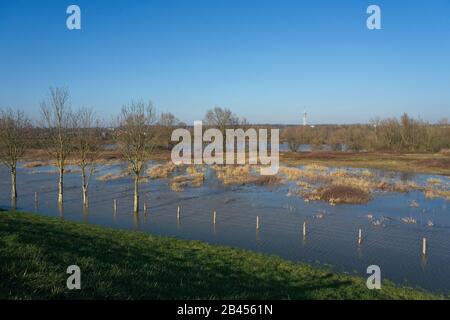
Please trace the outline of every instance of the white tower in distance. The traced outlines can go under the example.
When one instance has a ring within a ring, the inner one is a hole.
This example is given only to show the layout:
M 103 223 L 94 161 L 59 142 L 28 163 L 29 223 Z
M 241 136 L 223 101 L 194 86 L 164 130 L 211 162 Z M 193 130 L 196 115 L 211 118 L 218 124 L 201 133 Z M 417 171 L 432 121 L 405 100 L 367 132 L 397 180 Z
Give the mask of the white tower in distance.
M 303 114 L 303 126 L 306 126 L 307 124 L 307 114 L 306 109 Z

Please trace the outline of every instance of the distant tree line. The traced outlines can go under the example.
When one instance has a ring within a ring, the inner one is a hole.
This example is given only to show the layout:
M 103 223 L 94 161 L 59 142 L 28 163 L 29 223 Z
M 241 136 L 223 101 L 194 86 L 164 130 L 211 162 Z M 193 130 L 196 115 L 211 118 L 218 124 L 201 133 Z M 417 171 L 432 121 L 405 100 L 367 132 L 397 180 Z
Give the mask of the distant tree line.
M 282 137 L 291 151 L 298 151 L 301 144 L 309 144 L 313 150 L 319 150 L 324 148 L 328 148 L 334 151 L 346 150 L 353 151 L 379 151 L 402 152 L 437 152 L 450 149 L 450 125 L 447 119 L 444 119 L 435 124 L 431 124 L 421 120 L 414 119 L 405 113 L 400 118 L 378 119 L 373 120 L 368 124 L 344 125 L 335 125 L 303 126 L 287 127 L 282 130 Z

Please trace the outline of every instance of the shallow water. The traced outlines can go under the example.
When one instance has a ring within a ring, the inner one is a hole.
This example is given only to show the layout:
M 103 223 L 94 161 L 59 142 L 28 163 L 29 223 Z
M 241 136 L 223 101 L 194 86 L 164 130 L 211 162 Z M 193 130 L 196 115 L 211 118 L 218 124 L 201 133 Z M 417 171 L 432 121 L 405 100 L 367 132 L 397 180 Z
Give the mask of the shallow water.
M 380 266 L 383 278 L 387 278 L 397 283 L 420 287 L 439 292 L 450 293 L 450 213 L 449 202 L 443 199 L 426 199 L 420 190 L 407 193 L 376 193 L 374 199 L 366 205 L 344 205 L 332 206 L 323 202 L 305 202 L 299 197 L 287 197 L 288 187 L 222 186 L 213 173 L 209 171 L 204 186 L 197 188 L 187 188 L 182 192 L 171 192 L 166 180 L 155 180 L 141 184 L 141 210 L 145 201 L 149 208 L 147 216 L 142 213 L 137 217 L 131 213 L 133 186 L 130 176 L 110 181 L 91 180 L 89 211 L 83 209 L 80 189 L 81 175 L 76 172 L 65 174 L 65 194 L 64 211 L 59 210 L 57 204 L 57 175 L 52 167 L 43 167 L 28 169 L 20 167 L 18 171 L 18 186 L 19 198 L 16 209 L 77 221 L 124 229 L 132 229 L 184 239 L 193 239 L 243 248 L 278 255 L 286 259 L 330 266 L 336 271 L 365 275 L 367 266 L 375 264 Z M 444 176 L 403 174 L 374 170 L 374 174 L 392 179 L 413 181 L 421 185 L 429 178 L 438 178 L 448 183 L 450 179 Z M 1 184 L 0 207 L 9 208 L 9 173 L 3 166 L 0 170 Z M 122 165 L 114 164 L 99 167 L 96 178 L 108 172 L 121 173 Z M 373 214 L 375 220 L 385 216 L 384 225 L 375 227 L 366 215 Z M 417 224 L 405 224 L 400 219 L 407 216 L 416 218 Z M 423 257 L 421 251 L 423 237 L 427 237 L 427 256 Z M 302 238 L 302 223 L 307 222 L 307 239 Z M 357 241 L 359 227 L 363 233 L 363 242 L 358 246 Z M 113 198 L 118 200 L 118 212 L 113 214 Z M 181 220 L 177 221 L 176 216 L 177 206 L 181 206 Z M 217 224 L 212 224 L 212 211 L 217 211 Z M 420 205 L 417 209 L 410 206 L 411 200 L 416 200 Z M 36 207 L 34 200 L 34 192 L 39 192 L 39 200 Z M 256 215 L 260 216 L 260 229 L 256 230 Z M 434 227 L 427 227 L 427 220 L 433 220 Z M 320 212 L 324 218 L 314 218 Z

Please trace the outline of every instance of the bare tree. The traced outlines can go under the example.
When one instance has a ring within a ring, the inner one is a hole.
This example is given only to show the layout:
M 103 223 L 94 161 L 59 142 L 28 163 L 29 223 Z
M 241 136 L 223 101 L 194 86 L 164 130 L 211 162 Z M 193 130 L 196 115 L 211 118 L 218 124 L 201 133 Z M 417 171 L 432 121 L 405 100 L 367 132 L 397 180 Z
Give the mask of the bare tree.
M 205 116 L 205 121 L 206 125 L 213 126 L 220 130 L 224 132 L 227 127 L 239 125 L 240 123 L 239 119 L 230 109 L 218 107 L 213 108 L 215 109 L 208 110 Z
M 44 129 L 44 135 L 42 141 L 44 147 L 55 161 L 59 171 L 58 192 L 58 202 L 61 207 L 63 203 L 63 177 L 67 158 L 73 150 L 73 115 L 69 103 L 69 95 L 67 90 L 62 88 L 55 88 L 51 87 L 49 100 L 41 104 L 42 122 Z
M 164 147 L 168 149 L 170 149 L 172 143 L 171 138 L 171 133 L 175 126 L 179 125 L 179 121 L 173 114 L 169 112 L 170 113 L 161 113 L 161 114 L 158 121 L 159 130 L 159 144 Z
M 96 117 L 92 109 L 85 108 L 81 108 L 75 115 L 74 125 L 76 132 L 74 140 L 74 147 L 77 153 L 77 163 L 81 170 L 81 176 L 83 200 L 83 204 L 86 209 L 89 205 L 88 196 L 88 190 L 91 179 L 95 169 L 95 161 L 99 158 L 101 151 L 101 142 L 100 122 Z
M 9 167 L 11 175 L 11 199 L 14 205 L 15 205 L 17 198 L 16 177 L 17 163 L 23 155 L 28 145 L 29 132 L 32 126 L 30 120 L 26 117 L 22 111 L 21 111 L 8 108 L 1 111 L 0 116 L 0 159 L 5 165 Z
M 284 129 L 283 133 L 286 140 L 288 144 L 289 150 L 292 152 L 297 152 L 299 147 L 302 143 L 301 138 L 298 133 L 299 130 L 295 127 L 291 127 Z
M 217 106 L 212 109 L 207 110 L 204 120 L 206 125 L 213 127 L 220 130 L 223 136 L 226 136 L 225 132 L 227 128 L 233 128 L 241 124 L 241 122 L 238 116 L 231 111 L 231 109 L 218 107 Z M 227 145 L 226 139 L 223 139 L 223 150 L 226 150 L 226 143 Z M 244 122 L 246 123 L 246 119 Z
M 310 127 L 300 126 L 296 126 L 294 127 L 289 127 L 284 129 L 283 132 L 284 137 L 286 140 L 290 151 L 293 152 L 297 152 L 302 144 L 307 144 L 310 142 L 312 134 L 310 133 L 311 129 Z
M 129 169 L 134 176 L 134 205 L 133 209 L 134 213 L 139 213 L 139 182 L 141 173 L 149 159 L 151 152 L 155 146 L 157 137 L 155 123 L 156 125 L 156 116 L 153 107 L 151 103 L 146 104 L 143 102 L 132 102 L 131 104 L 123 106 L 118 123 L 118 128 L 116 131 L 116 138 L 123 157 L 128 163 Z

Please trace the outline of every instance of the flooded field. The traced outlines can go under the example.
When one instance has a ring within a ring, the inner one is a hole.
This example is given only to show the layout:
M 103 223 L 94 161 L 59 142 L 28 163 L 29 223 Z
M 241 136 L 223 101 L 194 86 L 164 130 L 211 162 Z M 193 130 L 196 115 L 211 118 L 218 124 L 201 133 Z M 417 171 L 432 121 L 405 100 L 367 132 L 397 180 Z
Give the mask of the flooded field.
M 18 170 L 18 198 L 17 209 L 71 220 L 117 228 L 134 230 L 244 248 L 277 255 L 289 259 L 329 267 L 338 272 L 356 273 L 364 276 L 368 266 L 374 264 L 381 266 L 382 276 L 398 283 L 446 293 L 450 293 L 450 203 L 446 196 L 449 189 L 450 180 L 447 176 L 405 174 L 378 170 L 352 169 L 312 168 L 319 171 L 307 171 L 303 168 L 284 168 L 284 174 L 277 183 L 264 183 L 255 180 L 250 183 L 237 183 L 224 172 L 208 167 L 193 169 L 190 178 L 165 179 L 166 174 L 185 177 L 185 173 L 162 172 L 159 178 L 146 178 L 140 185 L 141 212 L 138 217 L 132 213 L 133 186 L 131 177 L 123 174 L 123 165 L 117 163 L 99 166 L 91 182 L 89 210 L 83 209 L 80 183 L 81 179 L 76 167 L 71 167 L 65 177 L 65 201 L 62 211 L 57 204 L 57 174 L 52 166 L 37 166 L 26 169 L 22 164 Z M 333 181 L 340 178 L 351 184 L 364 184 L 361 188 L 370 188 L 370 200 L 360 204 L 338 204 L 336 199 L 317 201 L 307 195 L 315 188 L 310 185 Z M 9 173 L 3 166 L 0 170 L 2 192 L 0 196 L 0 207 L 9 208 Z M 422 255 L 422 237 L 427 238 L 427 256 Z M 439 195 L 425 186 L 438 185 Z M 362 229 L 362 243 L 358 244 L 358 229 Z M 311 176 L 323 175 L 321 179 L 312 183 Z M 306 238 L 302 234 L 302 225 L 306 221 Z M 311 179 L 300 183 L 297 177 L 305 177 Z M 113 209 L 113 199 L 118 203 L 117 213 Z M 256 229 L 256 216 L 259 216 L 260 228 Z M 178 205 L 180 209 L 180 220 L 176 219 Z M 213 211 L 216 211 L 216 224 L 213 223 Z M 147 214 L 143 210 L 144 201 L 148 207 Z M 35 192 L 39 193 L 35 204 Z M 234 180 L 241 176 L 239 171 Z

